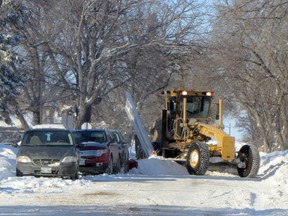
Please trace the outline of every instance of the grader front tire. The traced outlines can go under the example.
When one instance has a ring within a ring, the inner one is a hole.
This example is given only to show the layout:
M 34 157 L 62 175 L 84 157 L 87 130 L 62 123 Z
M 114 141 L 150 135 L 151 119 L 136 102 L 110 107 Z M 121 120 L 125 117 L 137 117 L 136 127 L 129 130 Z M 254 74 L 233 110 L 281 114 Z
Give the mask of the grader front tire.
M 193 142 L 190 147 L 187 155 L 186 166 L 189 173 L 189 174 L 198 175 L 204 175 L 206 172 L 208 168 L 209 162 L 210 153 L 209 152 L 208 145 L 204 143 L 200 142 Z

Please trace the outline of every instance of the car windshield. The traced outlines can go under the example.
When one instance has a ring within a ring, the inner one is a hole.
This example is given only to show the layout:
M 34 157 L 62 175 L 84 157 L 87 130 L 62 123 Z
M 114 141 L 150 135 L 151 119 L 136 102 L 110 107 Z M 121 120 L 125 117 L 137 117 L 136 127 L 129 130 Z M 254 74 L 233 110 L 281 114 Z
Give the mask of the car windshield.
M 74 135 L 75 142 L 79 144 L 83 142 L 95 142 L 102 143 L 107 142 L 107 138 L 105 132 L 103 131 L 76 131 L 74 132 L 73 133 L 73 137 Z
M 123 138 L 120 133 L 116 132 L 117 131 L 112 131 L 111 133 L 113 138 L 114 138 L 117 143 L 121 143 L 123 139 Z
M 71 133 L 70 133 L 66 131 L 54 130 L 56 131 L 50 130 L 39 130 L 35 131 L 27 131 L 23 138 L 22 145 L 69 145 L 73 145 L 73 139 Z

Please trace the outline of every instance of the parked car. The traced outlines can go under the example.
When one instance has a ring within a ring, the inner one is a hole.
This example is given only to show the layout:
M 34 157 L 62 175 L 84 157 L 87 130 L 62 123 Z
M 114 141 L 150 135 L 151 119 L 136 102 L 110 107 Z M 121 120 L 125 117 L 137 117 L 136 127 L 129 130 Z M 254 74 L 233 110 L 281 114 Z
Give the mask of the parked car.
M 90 174 L 105 173 L 110 174 L 119 172 L 121 167 L 121 158 L 120 156 L 121 152 L 119 147 L 117 143 L 113 137 L 110 131 L 105 129 L 87 129 L 85 130 L 74 130 L 73 133 L 74 138 L 80 150 L 80 165 L 79 170 L 84 174 Z
M 49 125 L 42 125 L 36 128 L 26 131 L 22 139 L 21 143 L 18 147 L 19 149 L 16 158 L 16 176 L 30 175 L 37 176 L 63 177 L 64 178 L 69 177 L 74 180 L 78 178 L 79 163 L 80 157 L 79 151 L 76 147 L 76 145 L 71 132 L 63 127 L 56 127 Z
M 125 141 L 123 136 L 121 132 L 117 130 L 111 130 L 111 133 L 113 137 L 117 143 L 120 150 L 121 164 L 121 172 L 126 173 L 128 172 L 129 168 L 129 150 L 130 144 L 126 142 Z

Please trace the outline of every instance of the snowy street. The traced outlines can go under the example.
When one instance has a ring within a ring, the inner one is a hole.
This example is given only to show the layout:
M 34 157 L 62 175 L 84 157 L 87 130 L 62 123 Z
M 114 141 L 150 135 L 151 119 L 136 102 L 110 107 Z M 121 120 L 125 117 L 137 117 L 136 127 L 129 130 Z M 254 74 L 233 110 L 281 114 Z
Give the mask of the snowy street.
M 253 179 L 244 179 L 231 174 L 215 172 L 209 172 L 204 176 L 189 176 L 185 168 L 172 161 L 153 158 L 139 161 L 139 169 L 132 169 L 128 174 L 85 176 L 80 176 L 79 180 L 73 181 L 54 178 L 15 177 L 15 153 L 17 149 L 6 146 L 0 144 L 0 215 L 123 215 L 224 215 L 288 215 L 288 179 L 287 175 L 288 167 L 288 151 L 282 152 L 276 152 L 267 155 L 261 154 L 261 166 L 257 178 Z

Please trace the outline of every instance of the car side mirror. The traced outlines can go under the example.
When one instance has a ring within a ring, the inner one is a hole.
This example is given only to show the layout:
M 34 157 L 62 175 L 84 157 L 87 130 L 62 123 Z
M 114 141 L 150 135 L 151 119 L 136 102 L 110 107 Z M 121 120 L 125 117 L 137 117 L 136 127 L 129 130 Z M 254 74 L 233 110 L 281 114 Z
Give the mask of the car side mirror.
M 21 146 L 21 141 L 20 141 L 16 143 L 12 143 L 11 146 L 15 148 L 17 148 Z

